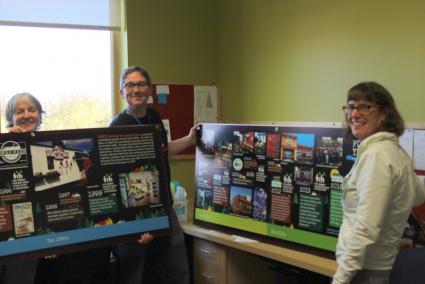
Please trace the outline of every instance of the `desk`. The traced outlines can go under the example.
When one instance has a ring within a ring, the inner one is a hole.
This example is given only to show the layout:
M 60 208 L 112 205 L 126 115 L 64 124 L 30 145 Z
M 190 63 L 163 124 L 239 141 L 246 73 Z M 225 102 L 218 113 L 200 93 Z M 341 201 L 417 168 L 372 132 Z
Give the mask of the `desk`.
M 250 243 L 246 243 L 234 242 L 232 236 L 221 232 L 207 229 L 188 223 L 186 224 L 182 224 L 183 231 L 188 235 L 215 243 L 219 244 L 223 246 L 246 252 L 260 256 L 297 267 L 331 277 L 334 275 L 337 266 L 335 260 L 295 250 L 260 242 Z

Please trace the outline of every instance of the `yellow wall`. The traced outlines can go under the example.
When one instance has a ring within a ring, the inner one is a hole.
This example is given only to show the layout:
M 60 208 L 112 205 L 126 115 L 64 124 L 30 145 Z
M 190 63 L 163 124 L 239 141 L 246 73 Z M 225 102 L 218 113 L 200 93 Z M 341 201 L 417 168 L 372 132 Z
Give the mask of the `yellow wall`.
M 425 1 L 419 0 L 396 1 L 380 0 L 294 0 L 218 0 L 219 6 L 218 10 L 219 82 L 222 87 L 222 113 L 225 120 L 326 121 L 341 121 L 343 117 L 341 107 L 344 103 L 346 91 L 357 82 L 368 80 L 380 82 L 392 92 L 406 121 L 411 122 L 425 122 L 422 109 L 425 104 Z
M 199 82 L 217 82 L 217 4 L 215 0 L 127 0 L 126 5 L 128 57 L 128 65 L 141 65 L 147 68 L 153 80 L 172 83 Z M 194 186 L 194 160 L 179 160 L 171 162 L 172 179 L 177 179 L 189 192 L 192 197 Z
M 171 0 L 127 0 L 128 54 L 129 65 L 140 64 L 148 68 L 155 80 L 172 82 L 215 81 L 221 86 L 222 114 L 224 121 L 341 121 L 343 117 L 341 107 L 345 102 L 346 91 L 357 82 L 368 80 L 380 82 L 392 92 L 402 114 L 407 122 L 425 122 L 422 109 L 425 105 L 425 0 L 394 1 L 390 0 Z M 194 166 L 192 161 L 172 162 L 172 176 L 182 181 L 183 185 L 193 191 Z
M 217 22 L 216 0 L 127 0 L 128 59 L 130 65 L 138 64 L 147 67 L 153 80 L 177 82 L 192 82 L 200 81 L 206 82 L 217 81 Z

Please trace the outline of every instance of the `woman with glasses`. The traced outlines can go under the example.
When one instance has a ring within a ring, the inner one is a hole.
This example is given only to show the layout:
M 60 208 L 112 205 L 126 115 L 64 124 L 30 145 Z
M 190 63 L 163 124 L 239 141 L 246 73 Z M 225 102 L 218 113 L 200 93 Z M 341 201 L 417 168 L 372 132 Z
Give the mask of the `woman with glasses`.
M 344 178 L 342 203 L 344 211 L 343 221 L 340 230 L 336 252 L 338 267 L 332 283 L 388 283 L 391 269 L 398 251 L 398 247 L 409 215 L 413 207 L 423 202 L 425 198 L 425 188 L 416 176 L 411 159 L 398 144 L 398 137 L 404 133 L 404 122 L 390 93 L 382 86 L 374 82 L 364 82 L 356 85 L 348 91 L 347 103 L 343 108 L 346 115 L 347 126 L 346 131 L 347 135 L 360 140 L 357 158 L 349 174 Z

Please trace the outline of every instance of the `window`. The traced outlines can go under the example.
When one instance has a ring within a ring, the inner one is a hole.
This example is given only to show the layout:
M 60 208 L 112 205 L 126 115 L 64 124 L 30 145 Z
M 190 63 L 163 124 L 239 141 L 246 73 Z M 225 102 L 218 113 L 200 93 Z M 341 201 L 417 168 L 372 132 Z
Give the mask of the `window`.
M 112 32 L 107 30 L 96 30 L 68 28 L 6 26 L 0 26 L 0 79 L 1 131 L 6 132 L 6 123 L 4 113 L 7 102 L 14 94 L 25 92 L 31 93 L 39 99 L 46 113 L 41 130 L 69 129 L 75 128 L 102 127 L 107 126 L 112 117 L 112 81 L 113 77 L 112 60 Z

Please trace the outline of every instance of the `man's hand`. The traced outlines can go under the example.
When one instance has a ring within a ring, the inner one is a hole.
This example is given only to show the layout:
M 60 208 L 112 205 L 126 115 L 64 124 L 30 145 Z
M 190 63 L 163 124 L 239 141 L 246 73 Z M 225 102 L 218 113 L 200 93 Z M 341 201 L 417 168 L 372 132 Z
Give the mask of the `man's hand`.
M 190 142 L 193 146 L 196 142 L 196 138 L 197 128 L 202 124 L 196 123 L 190 130 L 188 135 L 190 139 L 191 142 Z
M 137 241 L 140 244 L 147 244 L 153 240 L 154 236 L 152 234 L 148 233 L 143 233 Z

